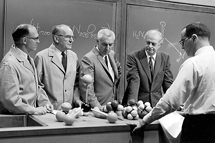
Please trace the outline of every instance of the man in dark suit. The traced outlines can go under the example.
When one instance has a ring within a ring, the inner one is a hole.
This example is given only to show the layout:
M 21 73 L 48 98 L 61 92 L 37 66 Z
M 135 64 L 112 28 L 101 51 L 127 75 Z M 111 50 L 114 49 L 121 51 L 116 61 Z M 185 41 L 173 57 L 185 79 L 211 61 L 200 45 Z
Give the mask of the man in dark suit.
M 112 101 L 116 99 L 117 101 L 117 85 L 118 85 L 121 74 L 121 68 L 120 64 L 116 58 L 115 53 L 112 49 L 114 45 L 115 36 L 114 32 L 108 29 L 102 29 L 98 32 L 97 37 L 97 45 L 89 52 L 82 58 L 81 65 L 79 87 L 80 85 L 81 96 L 83 100 L 90 104 L 92 108 L 96 106 L 102 109 L 107 103 Z M 83 78 L 82 77 L 87 74 L 92 75 L 93 81 L 88 87 L 88 94 L 86 99 L 86 87 L 83 82 Z
M 147 31 L 144 37 L 146 44 L 146 46 L 142 49 L 138 51 L 136 51 L 132 53 L 127 56 L 127 66 L 126 70 L 127 78 L 127 88 L 125 93 L 124 102 L 126 104 L 132 99 L 136 100 L 134 101 L 142 100 L 143 102 L 147 102 L 151 103 L 151 106 L 154 107 L 159 100 L 166 91 L 169 88 L 173 81 L 173 75 L 170 69 L 170 59 L 169 55 L 166 54 L 158 51 L 158 50 L 161 46 L 163 42 L 162 33 L 161 33 L 157 30 L 151 30 Z

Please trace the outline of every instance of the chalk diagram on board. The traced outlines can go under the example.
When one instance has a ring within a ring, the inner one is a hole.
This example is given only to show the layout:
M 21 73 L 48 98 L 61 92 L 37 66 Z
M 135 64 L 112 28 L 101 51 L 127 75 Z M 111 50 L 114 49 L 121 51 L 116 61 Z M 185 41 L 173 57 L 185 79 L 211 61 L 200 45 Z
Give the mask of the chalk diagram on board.
M 178 51 L 179 57 L 179 59 L 178 57 L 176 61 L 179 63 L 181 59 L 184 59 L 184 57 L 186 53 L 186 52 L 183 53 L 179 51 L 175 45 L 166 38 L 165 39 L 164 34 L 166 23 L 167 22 L 162 21 L 160 22 L 161 28 L 161 32 L 163 36 L 164 40 L 165 40 L 174 48 L 177 53 Z
M 87 38 L 91 38 L 95 39 L 97 38 L 97 34 L 96 32 L 97 28 L 95 24 L 90 24 L 83 28 L 84 27 L 80 24 L 77 26 L 72 26 L 71 29 L 72 29 L 74 33 L 78 33 L 76 35 L 80 37 Z M 37 31 L 38 31 L 39 35 L 48 36 L 52 35 L 51 34 L 51 32 L 50 31 L 40 30 L 41 28 L 38 22 L 36 22 L 35 24 L 34 19 L 31 19 L 30 23 L 28 23 L 36 27 Z M 111 29 L 109 23 L 106 23 L 106 26 L 101 26 L 101 30 L 102 29 L 106 28 Z M 82 29 L 85 29 L 85 31 L 82 31 Z

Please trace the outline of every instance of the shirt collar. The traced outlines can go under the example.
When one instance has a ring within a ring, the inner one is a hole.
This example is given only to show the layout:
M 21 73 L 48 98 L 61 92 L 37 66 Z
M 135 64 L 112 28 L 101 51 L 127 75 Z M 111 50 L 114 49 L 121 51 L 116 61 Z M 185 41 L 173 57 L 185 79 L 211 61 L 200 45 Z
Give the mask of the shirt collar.
M 98 51 L 100 55 L 104 58 L 106 56 L 108 55 L 103 55 L 100 51 L 98 47 L 99 46 L 95 46 L 95 47 Z
M 150 58 L 148 57 L 153 57 L 153 60 L 157 59 L 156 58 L 156 52 L 153 56 L 149 56 L 147 52 L 145 51 L 147 58 L 148 59 Z

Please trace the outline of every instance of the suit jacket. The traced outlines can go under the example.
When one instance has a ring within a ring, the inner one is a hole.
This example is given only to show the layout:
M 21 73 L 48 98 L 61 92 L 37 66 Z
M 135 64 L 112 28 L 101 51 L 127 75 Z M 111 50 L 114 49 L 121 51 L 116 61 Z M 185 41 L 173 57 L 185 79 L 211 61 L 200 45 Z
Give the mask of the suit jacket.
M 30 63 L 26 58 L 26 57 L 23 52 L 19 49 L 15 47 L 12 47 L 9 52 L 5 55 L 1 63 L 0 68 L 0 113 L 4 113 L 9 111 L 10 113 L 17 114 L 24 114 L 26 113 L 33 114 L 36 107 L 39 106 L 45 106 L 46 104 L 50 104 L 50 103 L 46 94 L 44 90 L 38 86 L 38 83 L 37 76 L 34 63 L 32 57 L 31 60 L 31 65 Z
M 100 108 L 102 106 L 107 104 L 107 102 L 110 102 L 116 99 L 117 100 L 118 99 L 117 94 L 117 88 L 121 74 L 121 68 L 120 64 L 116 58 L 115 53 L 112 49 L 108 55 L 114 74 L 114 82 L 113 79 L 112 79 L 108 69 L 103 58 L 100 54 L 98 50 L 94 47 L 93 49 L 82 58 L 81 67 L 80 77 L 79 82 L 82 100 L 86 101 L 86 89 L 87 87 L 83 84 L 82 79 L 82 77 L 86 74 L 90 74 L 93 78 L 93 83 L 92 83 L 88 86 L 88 90 L 87 101 L 91 106 L 92 107 L 98 106 Z
M 153 79 L 151 79 L 151 74 L 148 63 L 147 56 L 145 52 L 145 49 L 141 49 L 143 50 L 136 51 L 132 53 L 127 56 L 127 67 L 126 71 L 127 77 L 127 88 L 125 94 L 125 98 L 127 97 L 126 103 L 127 102 L 131 99 L 135 99 L 135 101 L 140 100 L 144 102 L 150 102 L 152 106 L 153 108 L 159 100 L 166 91 L 171 85 L 173 81 L 173 75 L 170 69 L 171 64 L 170 63 L 170 59 L 169 55 L 166 54 L 158 51 L 156 55 L 155 63 L 154 68 L 154 72 Z
M 60 105 L 64 102 L 68 102 L 72 104 L 73 103 L 79 99 L 80 93 L 79 95 L 78 81 L 78 77 L 79 73 L 78 73 L 80 66 L 78 62 L 78 58 L 76 54 L 73 51 L 69 50 L 67 52 L 67 70 L 65 71 L 62 64 L 57 56 L 54 52 L 54 46 L 53 43 L 50 47 L 43 50 L 37 53 L 34 60 L 36 68 L 38 75 L 39 83 L 43 88 L 46 92 L 51 102 L 54 105 L 54 109 L 60 109 Z

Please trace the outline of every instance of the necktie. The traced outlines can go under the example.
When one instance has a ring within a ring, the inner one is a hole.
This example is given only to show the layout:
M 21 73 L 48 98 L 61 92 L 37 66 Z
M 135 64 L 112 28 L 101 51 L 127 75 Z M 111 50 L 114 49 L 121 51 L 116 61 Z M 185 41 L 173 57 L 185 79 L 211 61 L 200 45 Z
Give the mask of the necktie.
M 67 54 L 66 56 L 65 52 L 63 52 L 61 53 L 62 57 L 62 64 L 66 72 L 67 62 Z
M 31 66 L 33 67 L 30 56 L 28 54 L 27 58 Z
M 106 55 L 105 58 L 105 62 L 107 66 L 108 69 L 108 60 Z
M 151 56 L 149 58 L 149 66 L 151 74 L 151 79 L 153 79 L 154 70 L 152 60 L 153 60 Z

